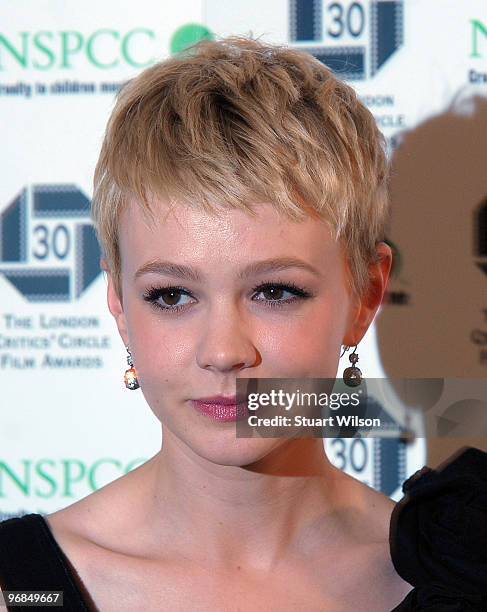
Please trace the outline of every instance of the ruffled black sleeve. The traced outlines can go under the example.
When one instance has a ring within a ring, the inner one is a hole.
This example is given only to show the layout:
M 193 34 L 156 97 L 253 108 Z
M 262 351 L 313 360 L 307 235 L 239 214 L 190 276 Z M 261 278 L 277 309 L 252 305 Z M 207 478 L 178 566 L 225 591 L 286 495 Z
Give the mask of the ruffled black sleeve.
M 390 552 L 395 569 L 401 577 L 415 587 L 392 612 L 487 612 L 487 453 L 472 447 L 463 447 L 436 470 L 425 466 L 404 482 L 402 488 L 404 496 L 396 505 L 392 514 L 390 526 Z

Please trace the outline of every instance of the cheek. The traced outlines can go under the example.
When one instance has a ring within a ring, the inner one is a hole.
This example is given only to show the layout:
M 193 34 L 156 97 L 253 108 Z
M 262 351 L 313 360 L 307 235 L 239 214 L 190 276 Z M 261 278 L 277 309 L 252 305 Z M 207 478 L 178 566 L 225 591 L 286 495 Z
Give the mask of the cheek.
M 151 385 L 157 382 L 164 384 L 169 384 L 182 374 L 183 366 L 187 366 L 190 360 L 194 358 L 194 335 L 189 327 L 184 325 L 176 326 L 170 321 L 165 321 L 164 315 L 159 315 L 145 305 L 140 306 L 138 304 L 127 310 L 127 321 L 132 353 L 136 367 L 141 379 Z
M 272 371 L 279 372 L 279 377 L 313 377 L 334 378 L 337 370 L 340 349 L 345 327 L 345 313 L 342 308 L 338 308 L 336 303 L 328 303 L 324 300 L 308 311 L 305 317 L 291 317 L 286 325 L 264 330 L 261 345 L 265 350 L 268 364 L 272 363 Z

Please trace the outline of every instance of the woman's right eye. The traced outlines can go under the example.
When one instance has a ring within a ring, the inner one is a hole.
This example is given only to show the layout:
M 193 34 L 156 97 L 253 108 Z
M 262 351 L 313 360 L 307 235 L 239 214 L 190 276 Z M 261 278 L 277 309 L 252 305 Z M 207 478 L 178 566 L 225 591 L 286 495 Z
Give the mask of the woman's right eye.
M 157 287 L 151 287 L 144 293 L 143 298 L 156 308 L 169 312 L 176 312 L 185 308 L 192 301 L 188 300 L 181 303 L 181 297 L 191 298 L 191 294 L 185 289 L 181 287 L 167 287 L 163 288 Z

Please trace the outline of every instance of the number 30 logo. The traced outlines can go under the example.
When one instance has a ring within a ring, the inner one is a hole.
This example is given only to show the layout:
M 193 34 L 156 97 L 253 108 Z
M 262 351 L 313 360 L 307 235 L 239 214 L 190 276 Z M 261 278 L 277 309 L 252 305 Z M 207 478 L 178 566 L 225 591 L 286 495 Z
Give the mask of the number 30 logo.
M 52 228 L 44 224 L 39 224 L 34 227 L 33 232 L 35 239 L 32 254 L 35 259 L 44 260 L 48 258 L 51 252 L 58 260 L 65 259 L 71 251 L 71 234 L 68 228 L 65 224 L 58 224 Z
M 99 261 L 100 251 L 95 232 L 90 220 L 90 201 L 75 185 L 37 185 L 29 189 L 25 187 L 0 215 L 0 273 L 28 300 L 33 302 L 60 301 L 69 301 L 80 296 L 100 273 Z
M 313 55 L 345 79 L 356 80 L 374 76 L 386 62 L 403 44 L 403 0 L 340 1 L 310 0 L 289 0 L 289 40 Z

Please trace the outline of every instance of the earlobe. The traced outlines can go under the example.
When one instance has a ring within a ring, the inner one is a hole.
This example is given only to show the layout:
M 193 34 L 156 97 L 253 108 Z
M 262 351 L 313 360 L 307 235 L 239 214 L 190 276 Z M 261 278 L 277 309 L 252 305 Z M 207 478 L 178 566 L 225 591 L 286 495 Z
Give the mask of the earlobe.
M 119 333 L 126 347 L 128 344 L 128 337 L 126 320 L 123 308 L 123 304 L 117 292 L 113 276 L 111 272 L 108 269 L 104 268 L 107 273 L 108 286 L 107 287 L 107 302 L 109 310 L 116 322 Z

